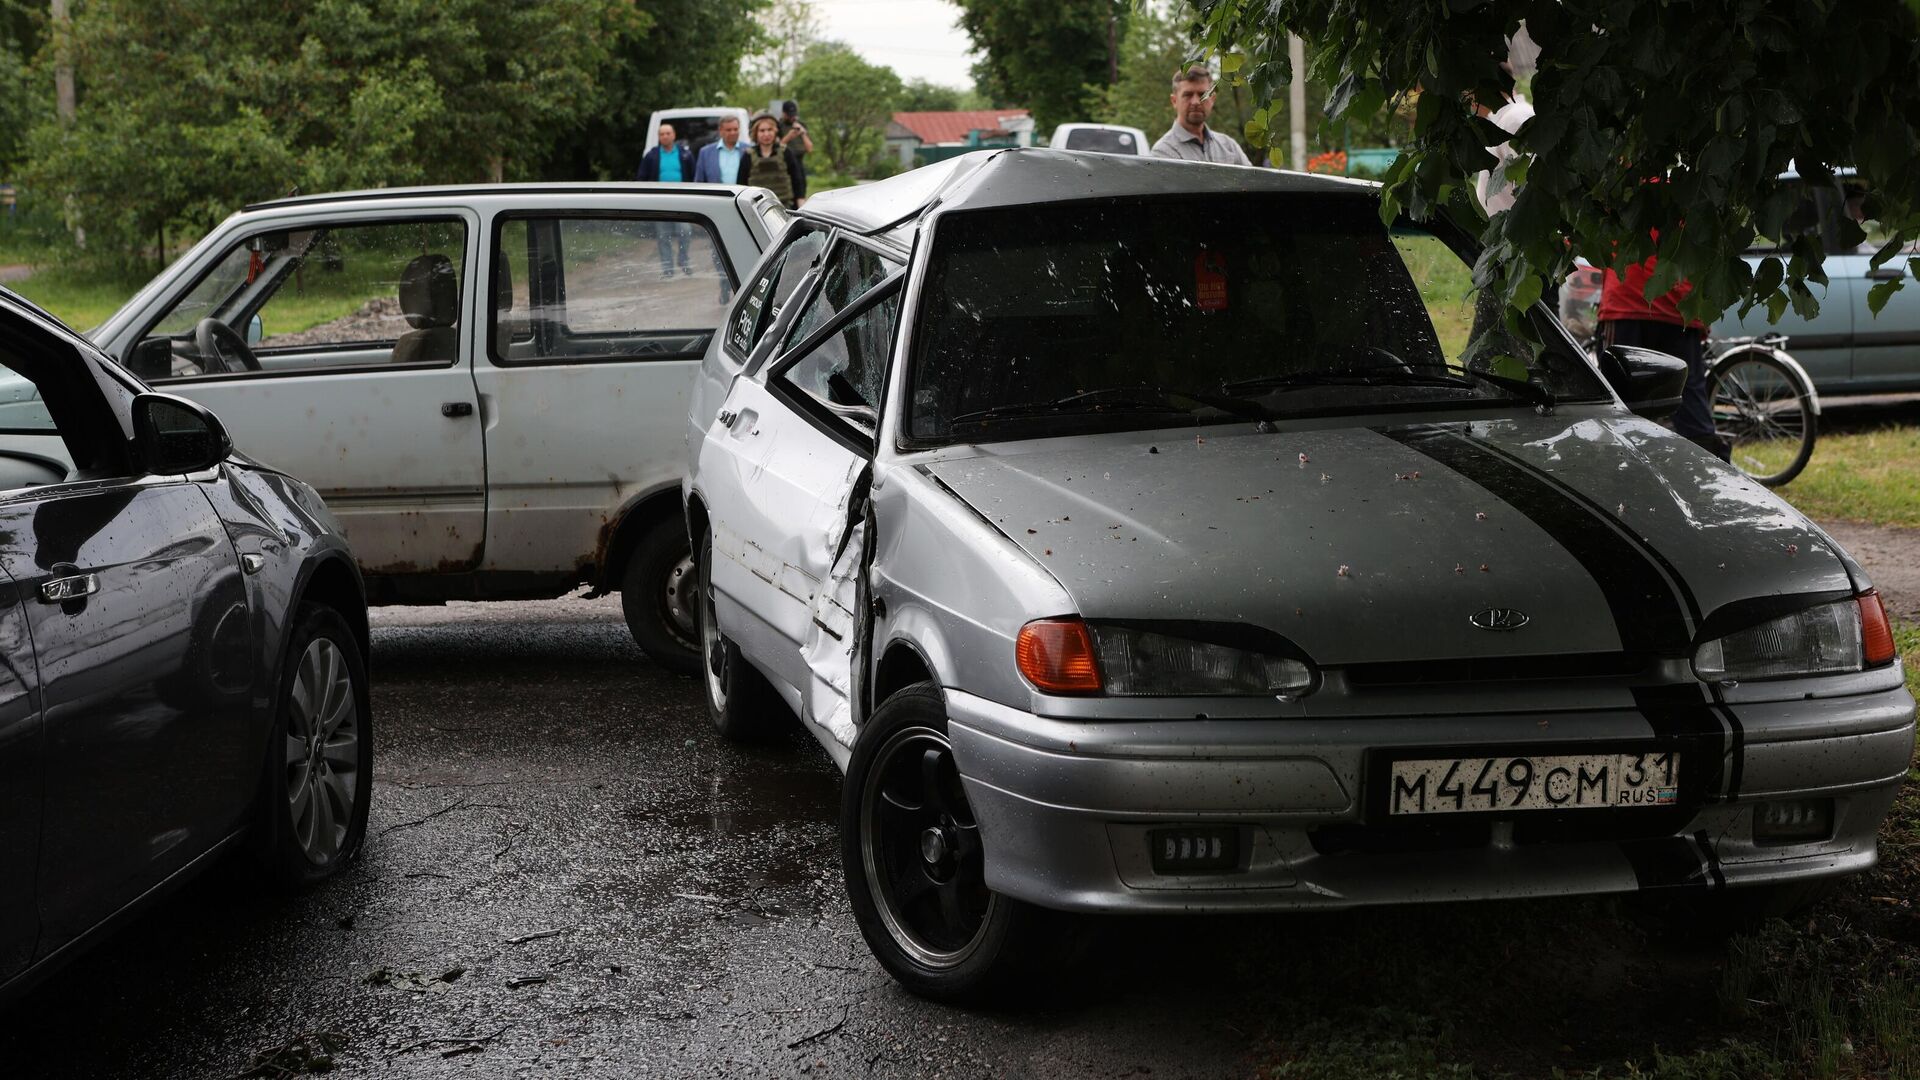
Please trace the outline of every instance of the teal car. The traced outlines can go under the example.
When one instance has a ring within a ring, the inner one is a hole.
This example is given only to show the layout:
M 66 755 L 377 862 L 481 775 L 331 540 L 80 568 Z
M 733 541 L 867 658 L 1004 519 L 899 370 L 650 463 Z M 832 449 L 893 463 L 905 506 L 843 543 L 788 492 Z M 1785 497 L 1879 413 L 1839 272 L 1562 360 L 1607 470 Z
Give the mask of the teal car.
M 1864 189 L 1849 170 L 1840 170 L 1832 184 L 1824 185 L 1789 176 L 1807 187 L 1800 207 L 1789 220 L 1796 232 L 1818 231 L 1827 255 L 1823 265 L 1828 285 L 1809 283 L 1821 310 L 1809 320 L 1788 309 L 1778 323 L 1768 323 L 1766 308 L 1758 306 L 1741 319 L 1736 306 L 1723 313 L 1709 329 L 1712 338 L 1749 337 L 1775 333 L 1788 335 L 1786 350 L 1802 366 L 1820 397 L 1920 391 L 1920 283 L 1916 283 L 1907 261 L 1920 255 L 1920 245 L 1913 245 L 1877 269 L 1870 267 L 1872 255 L 1887 238 L 1887 232 L 1871 219 L 1861 223 L 1869 238 L 1856 247 L 1842 244 L 1838 230 L 1851 204 L 1857 212 Z M 1568 278 L 1561 289 L 1560 314 L 1569 329 L 1584 338 L 1594 333 L 1603 271 L 1583 263 Z M 1906 286 L 1895 292 L 1876 316 L 1867 305 L 1871 288 L 1891 279 L 1905 279 Z M 1749 249 L 1745 258 L 1753 268 L 1769 256 L 1787 257 L 1783 246 L 1770 244 Z

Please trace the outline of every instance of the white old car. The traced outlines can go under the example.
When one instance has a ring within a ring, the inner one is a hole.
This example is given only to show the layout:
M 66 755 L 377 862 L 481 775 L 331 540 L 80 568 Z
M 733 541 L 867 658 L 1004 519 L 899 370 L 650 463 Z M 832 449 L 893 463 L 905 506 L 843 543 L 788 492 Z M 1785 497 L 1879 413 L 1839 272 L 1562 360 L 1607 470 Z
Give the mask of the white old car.
M 587 583 L 597 592 L 620 591 L 634 639 L 665 667 L 692 670 L 695 623 L 685 585 L 690 563 L 678 497 L 690 381 L 739 280 L 785 223 L 785 213 L 766 191 L 713 185 L 595 184 L 420 188 L 289 198 L 246 208 L 220 225 L 89 336 L 149 383 L 217 410 L 241 452 L 302 478 L 320 491 L 348 532 L 375 605 L 553 597 Z

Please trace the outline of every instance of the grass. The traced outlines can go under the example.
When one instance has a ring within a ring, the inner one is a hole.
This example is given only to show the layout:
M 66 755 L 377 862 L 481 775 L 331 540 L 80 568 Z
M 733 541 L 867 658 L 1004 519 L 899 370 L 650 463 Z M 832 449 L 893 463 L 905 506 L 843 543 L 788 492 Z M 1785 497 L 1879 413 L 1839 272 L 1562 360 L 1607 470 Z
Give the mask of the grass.
M 1920 528 L 1920 427 L 1907 426 L 1857 433 L 1820 436 L 1805 472 L 1778 491 L 1799 509 L 1811 516 Z
M 1434 236 L 1402 233 L 1394 237 L 1394 241 L 1425 302 L 1445 357 L 1453 361 L 1464 354 L 1471 333 L 1474 310 L 1471 268 Z
M 37 269 L 29 278 L 9 285 L 14 291 L 38 304 L 70 326 L 83 332 L 103 322 L 146 282 L 147 278 L 136 274 L 109 273 L 63 267 Z

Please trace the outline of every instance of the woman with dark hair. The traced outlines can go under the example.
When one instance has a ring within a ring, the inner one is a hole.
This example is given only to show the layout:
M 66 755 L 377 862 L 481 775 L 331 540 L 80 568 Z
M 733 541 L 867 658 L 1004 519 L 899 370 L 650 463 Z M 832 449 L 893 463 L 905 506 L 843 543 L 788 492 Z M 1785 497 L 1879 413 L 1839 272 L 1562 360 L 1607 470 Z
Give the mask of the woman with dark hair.
M 797 157 L 791 150 L 779 144 L 779 123 L 771 114 L 761 113 L 753 118 L 749 125 L 750 145 L 747 155 L 742 156 L 738 184 L 764 187 L 773 192 L 787 209 L 796 209 L 806 198 L 806 175 Z

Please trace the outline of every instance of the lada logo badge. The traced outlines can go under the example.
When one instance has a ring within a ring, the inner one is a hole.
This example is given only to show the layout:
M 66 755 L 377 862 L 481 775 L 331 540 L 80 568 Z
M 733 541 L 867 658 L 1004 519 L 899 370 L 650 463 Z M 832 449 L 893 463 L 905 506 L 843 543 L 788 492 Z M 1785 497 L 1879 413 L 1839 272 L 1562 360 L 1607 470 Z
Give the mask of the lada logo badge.
M 1489 608 L 1477 612 L 1470 616 L 1469 620 L 1473 626 L 1484 630 L 1497 631 L 1508 631 L 1520 629 L 1531 621 L 1530 616 L 1516 609 L 1506 608 Z

